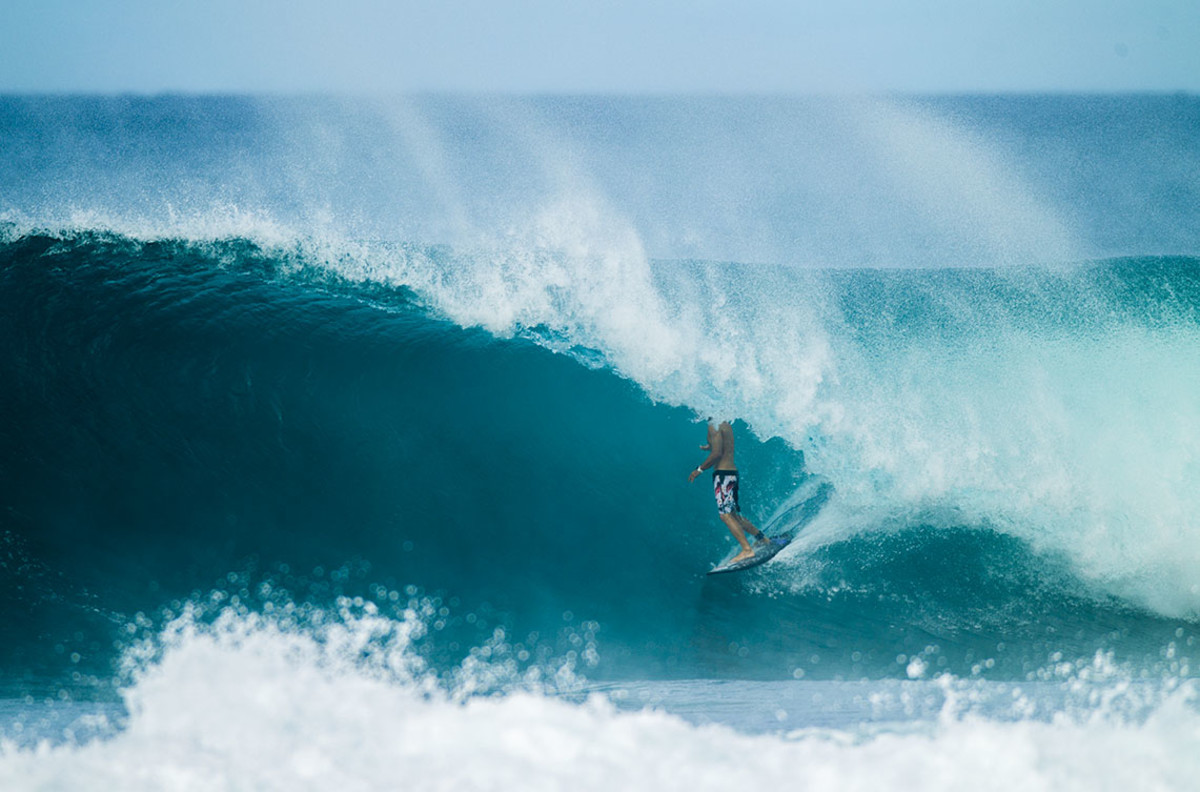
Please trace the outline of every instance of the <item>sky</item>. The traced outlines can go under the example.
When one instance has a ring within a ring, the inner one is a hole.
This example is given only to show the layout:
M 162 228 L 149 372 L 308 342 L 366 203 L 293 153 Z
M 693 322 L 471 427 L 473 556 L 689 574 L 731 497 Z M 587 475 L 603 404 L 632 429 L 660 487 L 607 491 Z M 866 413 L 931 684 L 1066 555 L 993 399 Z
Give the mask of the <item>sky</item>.
M 315 0 L 3 0 L 0 4 L 0 93 L 393 93 L 426 92 L 577 93 L 781 93 L 904 92 L 922 93 L 1200 91 L 1200 0 L 742 0 L 738 2 L 703 0 Z

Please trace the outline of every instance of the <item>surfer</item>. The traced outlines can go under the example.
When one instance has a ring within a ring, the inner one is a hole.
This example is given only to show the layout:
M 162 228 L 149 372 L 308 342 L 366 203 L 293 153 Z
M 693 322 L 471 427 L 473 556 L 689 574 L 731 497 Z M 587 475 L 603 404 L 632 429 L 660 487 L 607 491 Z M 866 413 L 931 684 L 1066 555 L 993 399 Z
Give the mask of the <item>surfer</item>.
M 728 421 L 722 421 L 716 425 L 711 417 L 707 419 L 707 443 L 699 447 L 709 452 L 708 457 L 689 474 L 688 482 L 693 482 L 705 469 L 713 468 L 713 483 L 718 515 L 743 549 L 727 563 L 733 564 L 752 557 L 756 554 L 745 535 L 750 533 L 758 543 L 765 543 L 770 540 L 741 514 L 738 499 L 738 472 L 734 459 L 734 438 L 732 428 Z

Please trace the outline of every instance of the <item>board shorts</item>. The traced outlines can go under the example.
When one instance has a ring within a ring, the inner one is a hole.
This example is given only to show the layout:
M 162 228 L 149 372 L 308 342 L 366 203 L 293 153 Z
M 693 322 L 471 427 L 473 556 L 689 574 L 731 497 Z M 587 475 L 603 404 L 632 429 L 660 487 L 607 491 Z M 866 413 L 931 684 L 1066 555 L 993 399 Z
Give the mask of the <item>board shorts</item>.
M 738 470 L 714 470 L 713 475 L 714 493 L 718 514 L 740 514 L 740 509 L 738 499 Z

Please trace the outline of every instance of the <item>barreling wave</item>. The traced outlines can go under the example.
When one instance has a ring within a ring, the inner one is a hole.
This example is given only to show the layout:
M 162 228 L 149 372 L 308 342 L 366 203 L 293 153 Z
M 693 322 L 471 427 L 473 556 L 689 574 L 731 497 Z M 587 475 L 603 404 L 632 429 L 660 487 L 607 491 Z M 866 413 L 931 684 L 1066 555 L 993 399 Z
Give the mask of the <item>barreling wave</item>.
M 324 606 L 340 596 L 435 598 L 427 660 L 449 670 L 501 624 L 533 659 L 575 652 L 589 674 L 808 677 L 904 676 L 925 668 L 972 674 L 1028 675 L 1054 658 L 1108 652 L 1144 668 L 1165 669 L 1163 646 L 1193 634 L 1198 609 L 1194 437 L 1200 261 L 1185 258 L 1106 261 L 1059 270 L 813 271 L 535 251 L 519 255 L 382 244 L 317 255 L 303 243 L 271 246 L 244 240 L 145 239 L 88 231 L 9 234 L 0 251 L 3 488 L 5 663 L 18 675 L 82 673 L 103 679 L 118 640 L 169 603 L 203 600 L 214 587 L 261 605 L 263 588 Z M 696 411 L 736 413 L 749 516 L 765 528 L 803 527 L 797 549 L 757 573 L 723 581 L 702 576 L 728 543 L 701 488 L 683 482 L 701 438 Z M 613 289 L 604 266 L 625 267 Z

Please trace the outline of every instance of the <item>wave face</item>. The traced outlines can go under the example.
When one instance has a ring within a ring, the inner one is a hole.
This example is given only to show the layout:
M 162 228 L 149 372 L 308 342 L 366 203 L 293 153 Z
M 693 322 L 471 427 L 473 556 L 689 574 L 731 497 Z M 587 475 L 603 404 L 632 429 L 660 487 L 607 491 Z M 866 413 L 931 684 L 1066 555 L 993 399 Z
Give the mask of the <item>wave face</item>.
M 246 240 L 143 242 L 112 234 L 22 235 L 4 245 L 5 513 L 12 612 L 6 662 L 20 675 L 68 661 L 101 672 L 130 616 L 224 586 L 251 600 L 263 583 L 326 606 L 337 596 L 406 589 L 444 598 L 441 635 L 425 648 L 432 663 L 451 669 L 498 624 L 557 657 L 585 640 L 588 670 L 594 677 L 717 676 L 848 678 L 905 675 L 914 656 L 960 674 L 1024 675 L 1059 656 L 1114 652 L 1128 662 L 1159 667 L 1161 650 L 1196 618 L 1195 472 L 1187 427 L 1196 425 L 1198 260 L 1183 258 L 1114 261 L 1051 274 L 970 270 L 790 272 L 693 263 L 662 264 L 653 275 L 654 294 L 684 289 L 686 278 L 729 285 L 729 303 L 705 317 L 711 294 L 683 303 L 712 348 L 697 350 L 698 371 L 664 366 L 662 339 L 639 339 L 640 348 L 567 344 L 598 327 L 536 324 L 505 338 L 448 321 L 412 290 L 348 280 L 302 251 L 270 251 Z M 729 545 L 703 486 L 683 482 L 704 433 L 690 405 L 737 408 L 748 515 L 768 529 L 804 528 L 799 549 L 753 575 L 708 581 L 702 574 Z M 769 295 L 783 306 L 744 334 L 721 320 L 748 313 L 734 301 Z M 374 253 L 393 270 L 436 265 L 439 256 L 407 247 Z M 810 332 L 787 326 L 798 315 Z
M 1012 785 L 1126 789 L 1142 780 L 1119 773 L 1163 755 L 1161 787 L 1186 789 L 1197 754 L 1193 656 L 1200 622 L 1200 401 L 1200 206 L 1195 97 L 910 99 L 426 98 L 399 100 L 204 98 L 0 98 L 0 779 L 20 789 L 102 777 L 133 789 L 190 769 L 221 789 L 231 778 L 193 766 L 213 745 L 242 778 L 383 779 L 354 758 L 374 740 L 414 745 L 413 777 L 476 787 L 503 775 L 562 781 L 556 761 L 522 747 L 588 734 L 596 786 L 627 782 L 617 766 L 631 742 L 675 749 L 702 780 L 733 764 L 693 722 L 733 725 L 719 736 L 771 760 L 763 782 L 810 771 L 875 786 L 919 766 L 958 789 L 995 766 L 970 745 L 1011 745 Z M 704 482 L 688 485 L 707 415 L 734 418 L 746 514 L 767 531 L 798 530 L 800 538 L 768 565 L 740 575 L 704 576 L 731 546 Z M 492 747 L 465 763 L 444 725 Z M 132 754 L 167 757 L 130 780 Z M 292 754 L 296 723 L 314 751 Z M 685 716 L 625 711 L 659 703 Z

